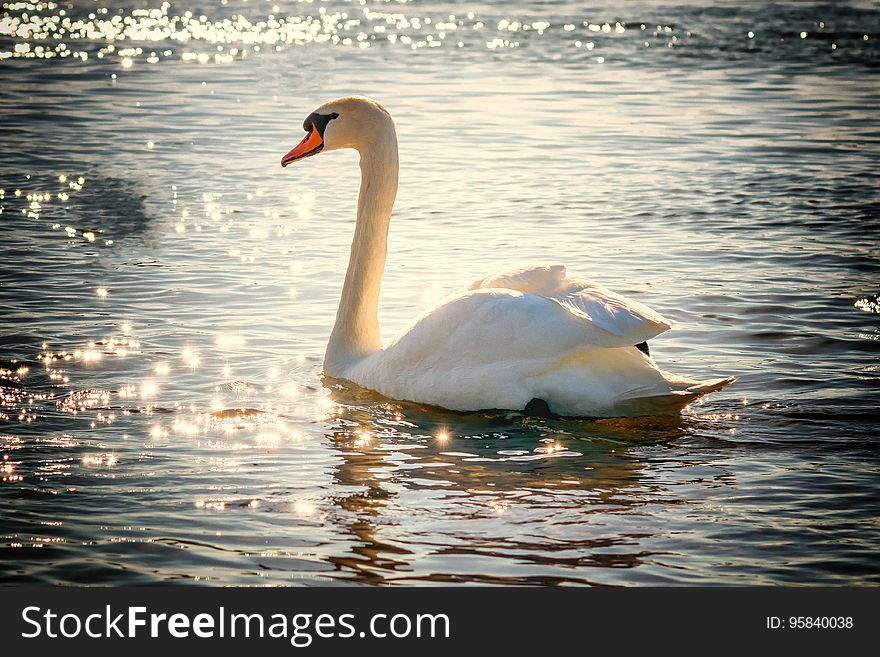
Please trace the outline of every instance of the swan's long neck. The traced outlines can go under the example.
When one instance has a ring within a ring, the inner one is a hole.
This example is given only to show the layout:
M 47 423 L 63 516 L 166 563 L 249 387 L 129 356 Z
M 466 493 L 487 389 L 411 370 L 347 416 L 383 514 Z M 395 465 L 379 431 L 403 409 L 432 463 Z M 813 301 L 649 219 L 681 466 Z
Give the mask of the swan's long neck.
M 398 184 L 398 151 L 396 134 L 393 123 L 389 120 L 387 129 L 367 146 L 360 149 L 361 181 L 358 202 L 356 226 L 349 261 L 334 327 L 330 337 L 324 361 L 324 374 L 344 378 L 345 367 L 368 355 L 381 349 L 378 315 L 378 301 L 386 257 L 388 229 Z

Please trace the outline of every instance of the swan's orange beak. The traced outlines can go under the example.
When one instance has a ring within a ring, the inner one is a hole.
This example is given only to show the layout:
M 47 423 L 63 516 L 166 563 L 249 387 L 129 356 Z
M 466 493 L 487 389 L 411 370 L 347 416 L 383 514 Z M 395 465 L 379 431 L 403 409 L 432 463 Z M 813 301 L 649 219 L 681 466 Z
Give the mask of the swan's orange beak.
M 299 144 L 286 154 L 281 161 L 281 166 L 285 167 L 289 164 L 296 161 L 310 156 L 316 154 L 321 151 L 324 145 L 323 140 L 317 129 L 313 127 Z

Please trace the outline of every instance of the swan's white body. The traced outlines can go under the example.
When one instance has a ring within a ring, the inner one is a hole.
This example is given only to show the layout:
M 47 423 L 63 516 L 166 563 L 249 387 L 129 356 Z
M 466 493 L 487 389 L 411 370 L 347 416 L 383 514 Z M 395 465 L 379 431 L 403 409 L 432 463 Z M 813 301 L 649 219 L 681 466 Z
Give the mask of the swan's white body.
M 398 168 L 396 132 L 390 115 L 376 102 L 358 97 L 335 100 L 319 108 L 313 116 L 336 115 L 327 122 L 320 150 L 349 147 L 360 150 L 362 175 L 355 236 L 336 321 L 325 356 L 323 373 L 330 377 L 347 380 L 392 398 L 430 404 L 453 410 L 524 409 L 532 399 L 544 400 L 554 414 L 578 416 L 627 416 L 673 414 L 699 396 L 721 388 L 734 378 L 698 381 L 661 372 L 652 359 L 634 346 L 670 328 L 671 323 L 658 313 L 586 279 L 569 277 L 562 265 L 530 266 L 497 273 L 479 280 L 424 313 L 383 347 L 379 339 L 378 297 L 385 260 L 388 227 L 397 188 Z M 313 153 L 296 154 L 289 162 Z

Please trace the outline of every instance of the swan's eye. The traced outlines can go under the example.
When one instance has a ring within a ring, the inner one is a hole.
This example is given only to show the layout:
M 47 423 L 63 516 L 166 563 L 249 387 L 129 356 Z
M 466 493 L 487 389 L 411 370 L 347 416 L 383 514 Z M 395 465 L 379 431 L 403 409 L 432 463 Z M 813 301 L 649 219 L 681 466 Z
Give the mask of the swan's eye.
M 303 127 L 306 132 L 310 132 L 313 128 L 317 130 L 319 135 L 323 138 L 324 131 L 328 123 L 333 119 L 338 118 L 339 114 L 334 112 L 326 115 L 312 112 L 304 121 Z

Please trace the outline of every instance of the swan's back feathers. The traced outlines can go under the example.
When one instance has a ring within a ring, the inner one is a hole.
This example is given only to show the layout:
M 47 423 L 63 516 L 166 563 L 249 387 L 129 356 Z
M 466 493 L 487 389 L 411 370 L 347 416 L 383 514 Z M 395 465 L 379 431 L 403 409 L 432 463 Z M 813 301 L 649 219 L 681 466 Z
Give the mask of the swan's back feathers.
M 578 277 L 568 277 L 564 265 L 538 265 L 500 271 L 473 282 L 468 289 L 505 288 L 549 298 L 556 302 L 575 316 L 621 339 L 620 343 L 606 346 L 634 345 L 653 338 L 671 327 L 672 322 L 643 304 L 613 292 L 590 280 Z
M 554 360 L 571 350 L 631 346 L 630 340 L 608 331 L 578 312 L 554 299 L 534 294 L 527 294 L 507 288 L 492 288 L 468 291 L 448 297 L 436 307 L 424 313 L 385 347 L 386 352 L 405 353 L 407 359 L 422 362 L 449 359 L 468 359 L 472 362 L 510 362 L 511 358 L 541 359 L 550 358 Z
M 527 294 L 536 294 L 544 296 L 551 296 L 560 289 L 566 277 L 566 266 L 558 265 L 536 265 L 502 270 L 472 282 L 467 289 L 472 290 L 484 288 L 502 288 L 515 290 Z

